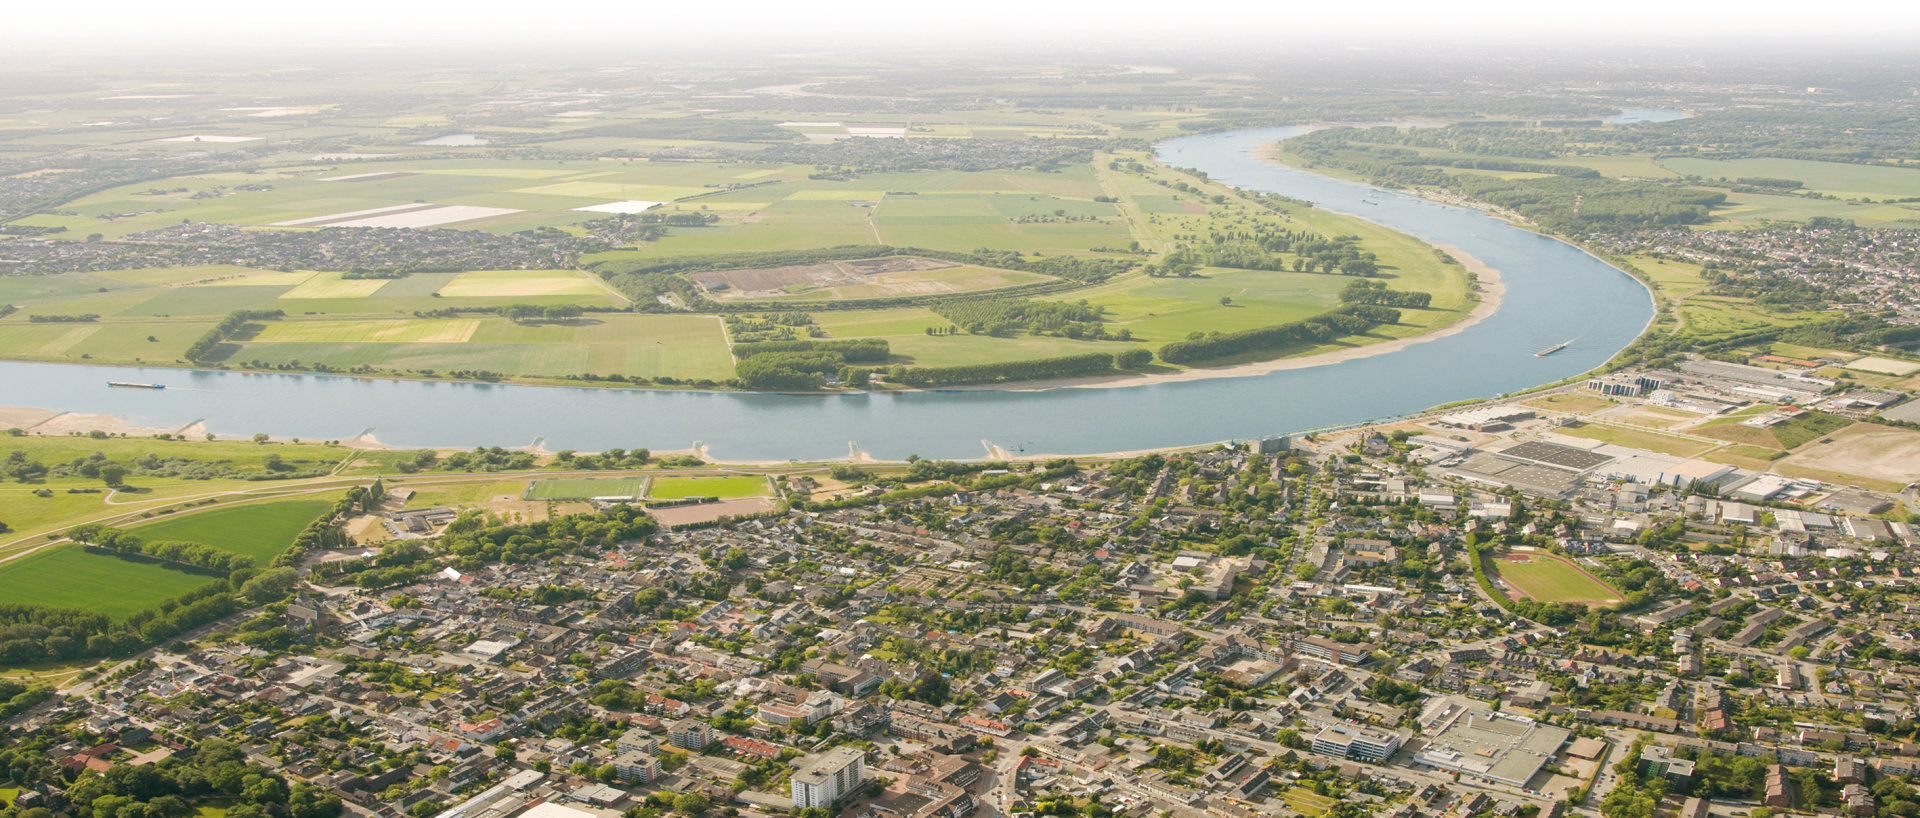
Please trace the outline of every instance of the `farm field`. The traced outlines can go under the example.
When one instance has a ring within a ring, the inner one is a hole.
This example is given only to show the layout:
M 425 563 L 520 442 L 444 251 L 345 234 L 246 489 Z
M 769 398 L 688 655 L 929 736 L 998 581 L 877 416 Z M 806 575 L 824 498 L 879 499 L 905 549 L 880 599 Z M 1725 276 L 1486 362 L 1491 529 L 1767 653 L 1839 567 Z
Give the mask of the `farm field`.
M 1579 604 L 1603 604 L 1617 602 L 1622 598 L 1619 592 L 1565 558 L 1542 551 L 1516 551 L 1490 559 L 1490 567 L 1515 590 L 1537 601 Z
M 0 586 L 8 589 L 8 602 L 95 611 L 117 619 L 210 583 L 216 578 L 207 574 L 193 573 L 150 560 L 93 552 L 79 545 L 57 545 L 0 564 Z
M 1678 173 L 1717 179 L 1723 178 L 1730 183 L 1742 177 L 1758 177 L 1799 181 L 1803 188 L 1846 198 L 1920 197 L 1920 169 L 1898 168 L 1861 164 L 1776 158 L 1754 158 L 1719 160 L 1684 157 L 1672 157 L 1661 160 L 1660 164 Z
M 759 476 L 726 476 L 722 477 L 672 477 L 654 478 L 646 495 L 651 499 L 681 499 L 691 497 L 718 497 L 724 499 L 765 496 L 770 494 L 767 478 Z
M 523 497 L 528 500 L 568 500 L 589 499 L 595 497 L 640 497 L 644 492 L 649 478 L 633 477 L 612 478 L 579 478 L 534 480 L 529 485 Z
M 202 543 L 227 552 L 255 558 L 256 564 L 264 567 L 289 546 L 300 531 L 332 507 L 334 500 L 329 496 L 267 501 L 187 512 L 156 522 L 130 527 L 130 531 L 149 541 L 186 541 Z
M 457 226 L 495 232 L 553 227 L 570 236 L 590 237 L 589 221 L 617 216 L 582 209 L 658 201 L 660 215 L 697 213 L 712 219 L 706 226 L 669 225 L 663 234 L 578 258 L 583 265 L 881 243 L 962 252 L 1009 250 L 1034 255 L 1119 255 L 1138 262 L 1214 232 L 1307 231 L 1355 238 L 1376 259 L 1387 286 L 1432 293 L 1431 308 L 1402 311 L 1402 321 L 1353 338 L 1204 362 L 1211 367 L 1302 354 L 1425 333 L 1461 319 L 1474 302 L 1461 268 L 1441 264 L 1426 244 L 1357 219 L 1305 207 L 1260 205 L 1221 185 L 1157 166 L 1145 151 L 1121 151 L 1041 169 L 820 172 L 818 166 L 770 162 L 657 162 L 391 156 L 365 163 L 278 157 L 255 173 L 209 172 L 99 191 L 35 219 L 72 220 L 58 241 L 87 229 L 111 240 L 135 231 L 190 220 L 299 230 L 465 208 L 501 211 Z M 622 308 L 645 291 L 618 296 L 589 272 L 563 269 L 416 273 L 395 279 L 351 279 L 339 273 L 217 266 L 73 274 L 67 282 L 0 282 L 0 303 L 18 303 L 20 313 L 0 319 L 0 357 L 60 362 L 185 364 L 185 352 L 221 319 L 236 310 L 285 311 L 284 319 L 249 322 L 202 361 L 243 369 L 431 377 L 449 376 L 552 382 L 573 376 L 700 385 L 724 384 L 735 376 L 728 336 L 717 315 L 593 312 L 571 319 L 514 321 L 491 312 L 512 305 Z M 1078 340 L 1046 334 L 928 335 L 953 323 L 923 306 L 818 310 L 813 320 L 830 339 L 885 338 L 895 353 L 890 365 L 960 366 L 1159 346 L 1197 332 L 1230 332 L 1296 321 L 1337 307 L 1347 276 L 1206 267 L 1190 278 L 1121 274 L 1096 286 L 1050 293 L 1045 299 L 1087 300 L 1105 308 L 1104 328 L 1129 340 Z M 1051 281 L 1041 273 L 894 255 L 888 258 L 687 274 L 718 300 L 767 299 L 793 306 L 982 292 Z M 1050 125 L 986 117 L 992 130 L 1064 133 L 1050 114 Z M 100 315 L 89 323 L 32 323 L 31 315 Z M 928 127 L 972 130 L 971 115 Z M 557 129 L 586 127 L 596 115 L 554 124 Z

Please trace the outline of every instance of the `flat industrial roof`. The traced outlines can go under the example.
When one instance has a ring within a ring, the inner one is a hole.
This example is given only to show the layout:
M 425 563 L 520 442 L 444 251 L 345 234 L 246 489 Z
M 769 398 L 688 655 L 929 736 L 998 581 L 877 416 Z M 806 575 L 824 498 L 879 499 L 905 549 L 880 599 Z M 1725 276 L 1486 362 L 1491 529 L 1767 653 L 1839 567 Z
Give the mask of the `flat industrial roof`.
M 1610 456 L 1559 444 L 1540 441 L 1528 441 L 1498 452 L 1499 457 L 1584 472 L 1591 470 L 1612 460 Z

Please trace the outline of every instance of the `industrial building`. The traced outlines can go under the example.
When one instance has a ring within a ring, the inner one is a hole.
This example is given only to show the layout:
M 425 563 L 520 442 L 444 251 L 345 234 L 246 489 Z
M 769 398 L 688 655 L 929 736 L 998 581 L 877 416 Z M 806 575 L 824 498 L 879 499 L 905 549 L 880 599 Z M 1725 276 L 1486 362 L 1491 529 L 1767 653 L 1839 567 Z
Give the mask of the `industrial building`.
M 1414 764 L 1457 772 L 1522 788 L 1567 741 L 1571 734 L 1568 729 L 1542 724 L 1528 718 L 1491 711 L 1456 697 L 1444 697 L 1433 700 L 1421 715 L 1420 723 L 1428 741 L 1413 758 Z

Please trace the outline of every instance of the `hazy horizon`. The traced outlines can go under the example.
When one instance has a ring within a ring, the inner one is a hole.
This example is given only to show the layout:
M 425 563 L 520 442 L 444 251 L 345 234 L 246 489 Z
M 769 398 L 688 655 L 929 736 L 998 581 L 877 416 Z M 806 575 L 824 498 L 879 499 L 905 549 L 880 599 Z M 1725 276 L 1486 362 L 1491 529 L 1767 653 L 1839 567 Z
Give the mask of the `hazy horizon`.
M 345 54 L 414 50 L 446 52 L 481 49 L 507 59 L 559 50 L 603 58 L 643 48 L 634 58 L 750 50 L 768 54 L 869 48 L 889 52 L 912 48 L 1045 46 L 1073 51 L 1124 48 L 1177 51 L 1204 43 L 1226 43 L 1281 51 L 1378 46 L 1431 47 L 1675 44 L 1793 48 L 1792 56 L 1828 50 L 1909 52 L 1920 31 L 1920 3 L 1853 4 L 1845 15 L 1820 15 L 1735 2 L 1679 3 L 1630 0 L 1613 4 L 1551 7 L 1505 0 L 1444 4 L 1391 0 L 1367 4 L 1261 5 L 1214 0 L 1176 5 L 1125 0 L 1090 7 L 988 0 L 957 7 L 849 0 L 800 5 L 757 0 L 721 5 L 611 3 L 600 0 L 564 0 L 532 6 L 479 1 L 458 9 L 350 0 L 325 5 L 270 7 L 230 0 L 201 0 L 164 5 L 119 1 L 88 5 L 86 20 L 75 20 L 71 7 L 36 5 L 10 9 L 0 42 L 13 57 L 255 56 L 264 52 Z

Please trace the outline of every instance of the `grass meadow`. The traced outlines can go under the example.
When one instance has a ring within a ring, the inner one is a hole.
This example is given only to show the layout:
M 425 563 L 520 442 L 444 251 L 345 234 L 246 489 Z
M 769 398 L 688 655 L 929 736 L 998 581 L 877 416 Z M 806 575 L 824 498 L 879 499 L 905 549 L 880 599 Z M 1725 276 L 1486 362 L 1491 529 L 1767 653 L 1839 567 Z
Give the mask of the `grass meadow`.
M 299 532 L 332 507 L 334 500 L 327 497 L 278 500 L 200 510 L 133 527 L 128 529 L 148 541 L 184 541 L 197 542 L 228 552 L 254 558 L 257 564 L 264 566 L 288 547 Z
M 721 477 L 672 477 L 654 478 L 646 495 L 651 499 L 679 499 L 691 497 L 716 497 L 724 499 L 765 496 L 770 494 L 767 478 L 759 476 L 725 476 Z
M 96 611 L 118 619 L 209 583 L 215 577 L 186 571 L 157 562 L 91 551 L 79 545 L 56 545 L 0 564 L 0 587 L 6 588 L 9 602 Z

